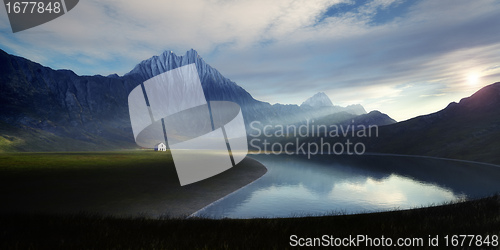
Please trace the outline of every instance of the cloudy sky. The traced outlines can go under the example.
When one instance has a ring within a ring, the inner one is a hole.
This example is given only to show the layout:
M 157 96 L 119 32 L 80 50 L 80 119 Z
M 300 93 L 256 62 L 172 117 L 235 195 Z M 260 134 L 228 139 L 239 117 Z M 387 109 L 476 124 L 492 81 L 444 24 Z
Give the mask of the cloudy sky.
M 0 48 L 12 54 L 18 55 L 56 69 L 69 68 L 78 74 L 91 75 L 125 74 L 141 61 L 169 49 L 180 55 L 192 48 L 198 51 L 205 61 L 247 90 L 257 99 L 273 103 L 300 103 L 317 92 L 325 92 L 336 105 L 360 103 L 368 110 L 379 110 L 399 121 L 440 110 L 449 103 L 470 95 L 482 87 L 500 80 L 500 0 L 359 0 L 174 0 L 162 1 L 82 0 L 75 8 L 63 16 L 43 25 L 13 34 L 4 8 L 0 8 Z

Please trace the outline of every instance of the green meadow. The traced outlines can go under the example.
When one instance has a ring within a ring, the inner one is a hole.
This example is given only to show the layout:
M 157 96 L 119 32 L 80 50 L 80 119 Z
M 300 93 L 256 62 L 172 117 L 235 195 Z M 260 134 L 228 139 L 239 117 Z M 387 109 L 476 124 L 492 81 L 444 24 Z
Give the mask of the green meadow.
M 0 153 L 0 198 L 3 204 L 0 208 L 0 212 L 25 212 L 66 213 L 89 212 L 119 216 L 147 216 L 151 217 L 168 216 L 182 217 L 190 214 L 261 176 L 266 171 L 264 167 L 252 160 L 247 158 L 238 165 L 219 175 L 187 186 L 180 186 L 174 164 L 170 153 L 147 150 L 132 150 L 128 151 L 104 152 L 21 153 Z

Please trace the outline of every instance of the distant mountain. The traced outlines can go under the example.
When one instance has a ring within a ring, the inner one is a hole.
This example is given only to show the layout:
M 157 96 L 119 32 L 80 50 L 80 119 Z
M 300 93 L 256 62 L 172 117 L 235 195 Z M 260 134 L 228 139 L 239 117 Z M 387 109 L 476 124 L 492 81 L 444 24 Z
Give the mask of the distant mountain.
M 125 77 L 131 77 L 142 82 L 164 72 L 183 66 L 190 64 L 195 63 L 197 68 L 205 95 L 207 100 L 223 100 L 236 102 L 242 107 L 245 120 L 249 123 L 256 120 L 266 123 L 291 123 L 344 111 L 358 115 L 367 113 L 362 106 L 358 104 L 346 107 L 334 106 L 326 94 L 321 92 L 308 99 L 309 102 L 316 102 L 316 105 L 308 105 L 304 106 L 276 104 L 271 106 L 270 104 L 256 100 L 245 90 L 234 82 L 224 77 L 220 72 L 209 65 L 203 60 L 195 50 L 188 50 L 184 56 L 178 56 L 171 51 L 165 51 L 161 55 L 152 57 L 143 61 L 134 67 Z
M 301 104 L 301 107 L 306 106 L 306 105 L 310 107 L 332 107 L 333 105 L 329 97 L 323 92 L 319 92 L 309 98 Z
M 183 56 L 178 56 L 168 50 L 160 55 L 144 60 L 122 77 L 115 74 L 107 76 L 79 76 L 69 70 L 54 70 L 23 58 L 7 54 L 0 50 L 0 132 L 0 151 L 40 151 L 63 150 L 109 150 L 121 148 L 133 148 L 137 147 L 134 141 L 128 111 L 128 95 L 130 91 L 147 79 L 172 69 L 193 63 L 196 65 L 204 92 L 207 100 L 224 100 L 236 102 L 241 106 L 245 122 L 259 121 L 263 124 L 284 124 L 297 123 L 327 115 L 333 115 L 342 111 L 352 112 L 351 117 L 365 112 L 361 105 L 343 108 L 336 106 L 302 108 L 296 105 L 274 105 L 256 100 L 244 89 L 224 76 L 205 62 L 195 50 L 190 50 Z
M 321 92 L 320 92 L 309 98 L 303 103 L 300 106 L 292 104 L 274 104 L 272 107 L 277 116 L 268 122 L 275 125 L 280 124 L 284 125 L 289 124 L 299 125 L 304 124 L 308 121 L 316 120 L 318 124 L 328 125 L 341 122 L 347 119 L 351 119 L 359 115 L 366 114 L 366 112 L 360 104 L 351 105 L 344 107 L 333 105 L 327 95 Z
M 183 56 L 178 56 L 170 51 L 164 51 L 161 55 L 152 57 L 143 61 L 134 67 L 135 68 L 128 73 L 123 77 L 131 77 L 138 80 L 138 82 L 143 82 L 157 75 L 179 67 L 195 63 L 205 95 L 207 100 L 225 100 L 237 102 L 242 106 L 264 104 L 269 108 L 271 108 L 269 104 L 255 100 L 247 91 L 232 81 L 224 77 L 220 72 L 209 65 L 200 57 L 196 51 L 191 49 Z
M 321 114 L 315 114 L 316 117 L 326 115 L 333 114 L 331 113 L 346 112 L 354 115 L 358 115 L 367 114 L 363 106 L 359 104 L 355 104 L 349 105 L 345 107 L 334 105 L 329 98 L 324 92 L 319 92 L 309 98 L 300 105 L 300 108 L 308 112 L 312 111 L 315 112 L 321 110 Z
M 484 87 L 468 98 L 464 98 L 458 103 L 452 102 L 443 110 L 427 115 L 421 116 L 391 125 L 380 127 L 380 134 L 378 138 L 370 138 L 367 144 L 369 151 L 374 152 L 433 156 L 495 163 L 500 165 L 500 81 Z
M 207 100 L 219 100 L 232 101 L 238 103 L 242 108 L 245 121 L 260 120 L 267 123 L 267 117 L 271 112 L 275 118 L 276 116 L 270 104 L 256 100 L 245 90 L 234 82 L 224 77 L 220 72 L 209 65 L 201 58 L 195 50 L 191 49 L 182 56 L 178 56 L 171 51 L 164 51 L 161 55 L 152 57 L 143 61 L 134 67 L 129 73 L 125 74 L 124 78 L 133 78 L 139 83 L 143 82 L 157 75 L 179 67 L 195 63 L 204 92 Z
M 360 115 L 367 114 L 366 110 L 364 108 L 361 104 L 351 104 L 353 105 L 349 105 L 344 108 L 345 111 L 356 115 Z
M 359 104 L 346 107 L 334 106 L 324 92 L 307 99 L 314 103 L 317 99 L 318 105 L 309 106 L 285 105 L 279 104 L 271 105 L 267 103 L 256 100 L 244 89 L 232 81 L 224 77 L 220 72 L 209 65 L 203 60 L 195 50 L 188 50 L 184 56 L 178 56 L 171 51 L 165 51 L 161 55 L 152 57 L 139 63 L 135 68 L 125 75 L 125 77 L 131 77 L 141 82 L 164 72 L 183 66 L 190 64 L 195 63 L 197 68 L 205 95 L 207 100 L 223 100 L 236 102 L 242 107 L 244 118 L 247 124 L 253 121 L 260 121 L 264 124 L 291 124 L 344 111 L 351 113 L 355 115 L 366 114 L 364 108 Z M 319 102 L 323 102 L 322 106 Z
M 396 121 L 387 115 L 377 110 L 373 111 L 372 111 L 367 114 L 363 114 L 355 117 L 353 117 L 351 121 L 345 121 L 339 124 L 345 126 L 346 126 L 350 124 L 362 125 L 366 127 L 373 125 L 382 126 L 387 125 L 394 124 L 397 122 Z

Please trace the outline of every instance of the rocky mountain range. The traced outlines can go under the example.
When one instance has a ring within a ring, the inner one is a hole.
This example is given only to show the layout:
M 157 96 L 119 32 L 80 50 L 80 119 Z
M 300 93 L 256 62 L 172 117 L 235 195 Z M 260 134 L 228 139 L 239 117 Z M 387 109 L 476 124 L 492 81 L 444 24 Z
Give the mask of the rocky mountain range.
M 224 100 L 236 102 L 241 106 L 245 122 L 260 121 L 264 124 L 288 124 L 299 123 L 309 119 L 328 117 L 324 122 L 341 122 L 339 117 L 352 118 L 367 113 L 361 105 L 354 105 L 346 107 L 334 106 L 319 106 L 315 103 L 332 104 L 326 95 L 311 97 L 307 102 L 314 105 L 293 105 L 271 104 L 254 99 L 249 93 L 240 86 L 225 77 L 218 71 L 206 63 L 195 50 L 187 51 L 184 56 L 177 56 L 171 50 L 143 61 L 123 76 L 114 75 L 106 76 L 80 76 L 69 70 L 54 70 L 24 58 L 8 54 L 0 50 L 0 135 L 0 151 L 54 151 L 107 150 L 125 148 L 136 148 L 131 129 L 127 97 L 131 90 L 149 78 L 178 67 L 195 63 L 198 71 L 203 89 L 207 100 Z M 376 114 L 371 119 L 377 124 L 379 118 L 384 124 L 388 122 L 385 116 Z

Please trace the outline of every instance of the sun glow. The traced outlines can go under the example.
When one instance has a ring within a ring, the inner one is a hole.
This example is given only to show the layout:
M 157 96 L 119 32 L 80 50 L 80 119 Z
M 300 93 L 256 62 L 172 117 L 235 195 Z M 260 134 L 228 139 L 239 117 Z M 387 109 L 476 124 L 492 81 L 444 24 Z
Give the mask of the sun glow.
M 475 73 L 470 73 L 467 78 L 468 80 L 468 84 L 471 85 L 477 85 L 479 82 L 480 77 L 479 74 Z

